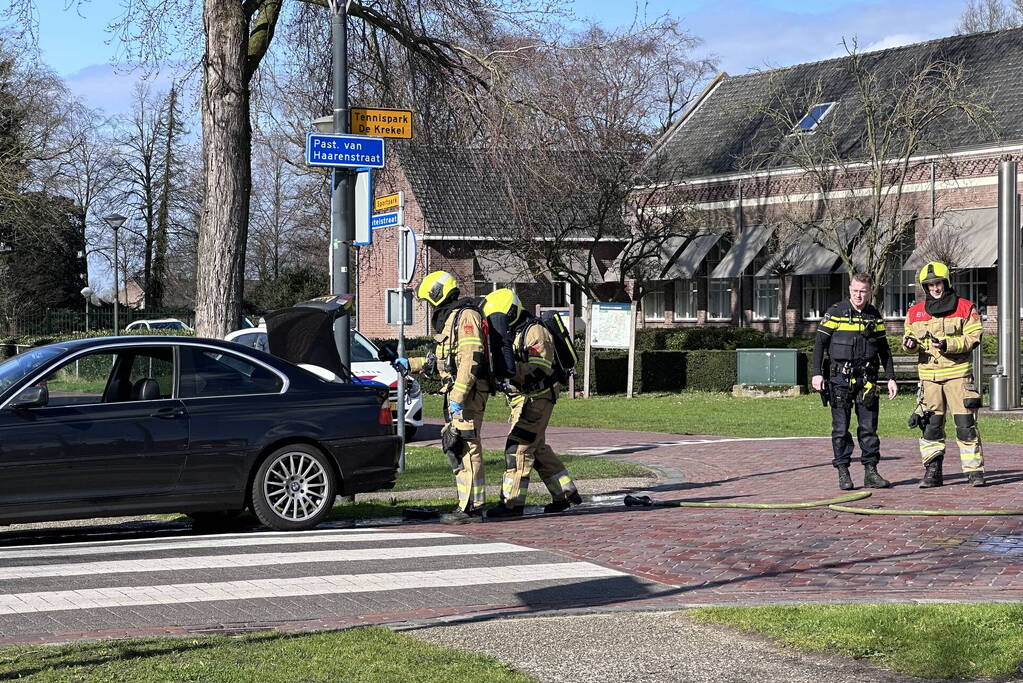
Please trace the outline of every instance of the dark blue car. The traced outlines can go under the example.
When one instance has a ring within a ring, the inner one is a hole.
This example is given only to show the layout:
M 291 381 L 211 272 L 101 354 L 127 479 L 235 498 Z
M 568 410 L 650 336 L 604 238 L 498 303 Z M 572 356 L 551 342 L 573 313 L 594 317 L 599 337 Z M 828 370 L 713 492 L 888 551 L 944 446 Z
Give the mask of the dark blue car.
M 279 531 L 312 528 L 329 513 L 336 496 L 393 488 L 401 442 L 393 432 L 385 388 L 352 383 L 344 377 L 330 381 L 273 355 L 218 340 L 181 337 L 142 336 L 76 340 L 31 349 L 0 364 L 0 524 L 130 514 L 184 512 L 198 519 L 234 514 L 249 506 L 264 524 Z

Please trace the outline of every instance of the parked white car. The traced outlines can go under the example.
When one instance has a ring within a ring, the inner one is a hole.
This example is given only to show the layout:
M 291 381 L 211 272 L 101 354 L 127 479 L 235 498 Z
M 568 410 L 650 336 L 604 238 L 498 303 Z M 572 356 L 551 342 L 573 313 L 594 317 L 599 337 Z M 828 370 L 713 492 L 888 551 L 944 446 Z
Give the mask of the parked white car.
M 390 395 L 392 419 L 396 420 L 397 392 L 398 373 L 388 362 L 379 360 L 379 349 L 368 339 L 357 331 L 352 330 L 351 367 L 353 375 L 361 379 L 375 381 L 390 387 Z M 405 415 L 406 419 L 406 440 L 411 441 L 423 423 L 423 399 L 421 385 L 414 379 L 408 378 L 406 385 Z M 229 333 L 224 339 L 269 353 L 266 325 L 262 321 L 258 326 L 237 330 Z
M 180 320 L 173 318 L 166 318 L 164 319 L 138 320 L 129 324 L 124 328 L 126 331 L 133 330 L 169 330 L 192 331 L 192 328 Z

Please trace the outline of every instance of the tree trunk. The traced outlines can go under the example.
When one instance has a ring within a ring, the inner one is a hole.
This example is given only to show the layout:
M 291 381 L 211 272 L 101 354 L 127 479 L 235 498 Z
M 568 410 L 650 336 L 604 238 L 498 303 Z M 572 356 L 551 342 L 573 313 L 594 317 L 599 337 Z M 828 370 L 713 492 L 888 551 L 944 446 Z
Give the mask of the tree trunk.
M 204 0 L 204 21 L 206 28 L 206 50 L 201 111 L 204 155 L 205 196 L 199 231 L 196 290 L 196 335 L 221 338 L 240 323 L 245 246 L 247 236 L 251 179 L 251 130 L 249 116 L 248 80 L 246 76 L 247 24 L 242 3 L 237 0 Z

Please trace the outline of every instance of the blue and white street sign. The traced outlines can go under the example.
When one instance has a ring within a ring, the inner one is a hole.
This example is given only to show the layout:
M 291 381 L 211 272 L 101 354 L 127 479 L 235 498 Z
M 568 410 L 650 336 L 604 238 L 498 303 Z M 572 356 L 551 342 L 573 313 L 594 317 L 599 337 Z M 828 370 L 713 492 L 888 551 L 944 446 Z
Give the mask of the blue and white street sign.
M 370 217 L 370 225 L 371 229 L 377 229 L 396 226 L 400 224 L 400 212 L 390 212 L 388 213 L 377 214 Z
M 354 168 L 382 168 L 384 164 L 384 138 L 345 134 L 328 134 L 311 132 L 307 134 L 306 155 L 306 163 L 311 166 Z

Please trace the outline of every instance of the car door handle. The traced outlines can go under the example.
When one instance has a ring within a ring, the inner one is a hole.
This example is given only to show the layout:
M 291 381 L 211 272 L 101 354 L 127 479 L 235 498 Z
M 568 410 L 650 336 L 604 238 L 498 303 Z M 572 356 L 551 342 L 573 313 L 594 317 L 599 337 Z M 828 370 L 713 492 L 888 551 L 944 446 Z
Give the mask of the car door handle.
M 185 416 L 186 413 L 183 407 L 164 407 L 157 410 L 150 414 L 150 417 L 165 419 L 174 419 Z

